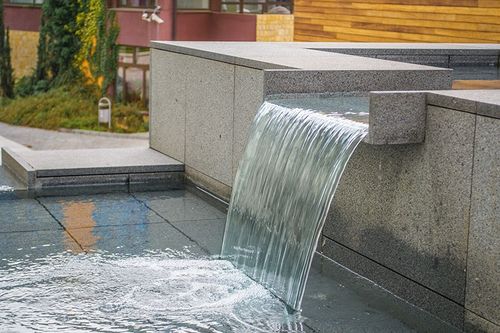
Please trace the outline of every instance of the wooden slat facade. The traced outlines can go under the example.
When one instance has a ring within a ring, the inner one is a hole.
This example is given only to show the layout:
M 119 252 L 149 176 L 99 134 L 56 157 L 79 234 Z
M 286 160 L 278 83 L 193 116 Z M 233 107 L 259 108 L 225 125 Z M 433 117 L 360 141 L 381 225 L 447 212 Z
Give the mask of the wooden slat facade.
M 342 0 L 295 0 L 294 12 L 295 20 L 295 41 L 342 41 L 387 42 L 442 42 L 465 43 L 500 43 L 500 0 L 356 0 L 352 1 Z

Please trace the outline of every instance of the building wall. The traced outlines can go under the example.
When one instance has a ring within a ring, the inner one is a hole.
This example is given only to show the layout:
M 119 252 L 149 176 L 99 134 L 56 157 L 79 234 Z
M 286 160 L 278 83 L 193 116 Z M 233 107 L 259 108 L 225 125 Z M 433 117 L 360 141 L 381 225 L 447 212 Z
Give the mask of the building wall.
M 209 40 L 216 41 L 255 41 L 256 37 L 256 15 L 244 15 L 229 13 L 222 13 L 206 11 L 201 12 L 193 11 L 178 11 L 176 21 L 175 40 L 184 41 L 205 41 Z
M 17 78 L 31 74 L 34 67 L 36 67 L 37 51 L 41 13 L 40 7 L 29 7 L 5 5 L 4 10 L 4 19 L 5 27 L 10 28 L 11 59 L 14 71 L 14 76 Z
M 41 7 L 35 7 L 19 6 L 4 4 L 4 21 L 5 27 L 9 27 L 11 30 L 32 31 L 39 31 L 41 19 Z
M 356 1 L 334 0 L 296 0 L 294 9 L 295 23 L 295 41 L 353 41 L 376 42 L 431 42 L 500 43 L 500 1 L 496 0 L 360 0 Z
M 172 12 L 171 8 L 166 8 L 161 11 L 159 16 L 166 22 L 162 24 L 158 24 L 154 22 L 149 22 L 142 20 L 142 9 L 136 9 L 132 10 L 128 9 L 114 9 L 116 12 L 116 17 L 120 27 L 120 33 L 116 43 L 123 45 L 148 47 L 151 40 L 172 40 Z
M 38 41 L 39 37 L 39 33 L 30 31 L 10 30 L 11 55 L 11 59 L 15 77 L 18 78 L 31 74 L 36 66 Z
M 263 41 L 286 42 L 292 42 L 294 34 L 294 15 L 262 14 L 256 16 L 256 41 Z

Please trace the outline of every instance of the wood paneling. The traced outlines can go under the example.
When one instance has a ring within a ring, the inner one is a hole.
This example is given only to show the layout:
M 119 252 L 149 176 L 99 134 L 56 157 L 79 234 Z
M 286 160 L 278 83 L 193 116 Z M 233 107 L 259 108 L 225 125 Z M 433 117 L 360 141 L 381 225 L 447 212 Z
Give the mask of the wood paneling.
M 339 0 L 295 0 L 294 12 L 295 20 L 295 41 L 356 41 L 379 42 L 443 42 L 466 43 L 500 43 L 500 0 L 359 0 L 355 1 Z

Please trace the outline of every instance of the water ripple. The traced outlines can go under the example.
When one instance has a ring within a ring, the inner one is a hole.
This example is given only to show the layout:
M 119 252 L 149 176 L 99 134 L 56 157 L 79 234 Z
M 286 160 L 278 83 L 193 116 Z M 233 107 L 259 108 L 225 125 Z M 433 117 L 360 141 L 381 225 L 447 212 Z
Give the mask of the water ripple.
M 115 255 L 99 252 L 88 255 L 67 253 L 52 255 L 35 261 L 18 259 L 4 262 L 0 270 L 0 332 L 32 331 L 41 332 L 86 332 L 90 331 L 113 332 L 302 332 L 300 315 L 288 313 L 284 305 L 264 288 L 236 269 L 230 262 L 222 260 L 200 259 L 169 251 L 136 256 Z

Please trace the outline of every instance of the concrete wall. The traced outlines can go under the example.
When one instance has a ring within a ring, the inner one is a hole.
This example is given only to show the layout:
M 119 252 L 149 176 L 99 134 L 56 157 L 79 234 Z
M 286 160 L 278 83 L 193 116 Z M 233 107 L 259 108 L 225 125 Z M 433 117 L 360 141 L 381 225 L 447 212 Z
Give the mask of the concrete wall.
M 248 129 L 258 108 L 263 100 L 263 71 L 201 58 L 152 49 L 152 73 L 150 138 L 151 147 L 176 159 L 185 163 L 189 176 L 210 187 L 221 196 L 230 197 L 231 185 L 237 169 L 237 164 L 246 144 Z
M 375 146 L 362 143 L 354 154 L 347 167 L 339 186 L 324 229 L 321 250 L 327 255 L 400 296 L 461 328 L 471 323 L 470 316 L 478 316 L 490 325 L 500 325 L 500 313 L 498 276 L 500 259 L 498 237 L 500 232 L 498 223 L 499 153 L 500 120 L 436 106 L 428 106 L 425 143 L 416 145 Z
M 449 87 L 451 82 L 445 72 L 405 70 L 323 71 L 278 70 L 255 68 L 184 54 L 152 49 L 152 72 L 150 136 L 151 147 L 180 161 L 185 163 L 188 177 L 211 188 L 222 197 L 229 198 L 234 177 L 248 137 L 253 118 L 266 96 L 279 94 L 343 92 L 379 90 L 396 90 L 402 87 L 409 90 L 419 90 L 429 87 L 436 89 Z

